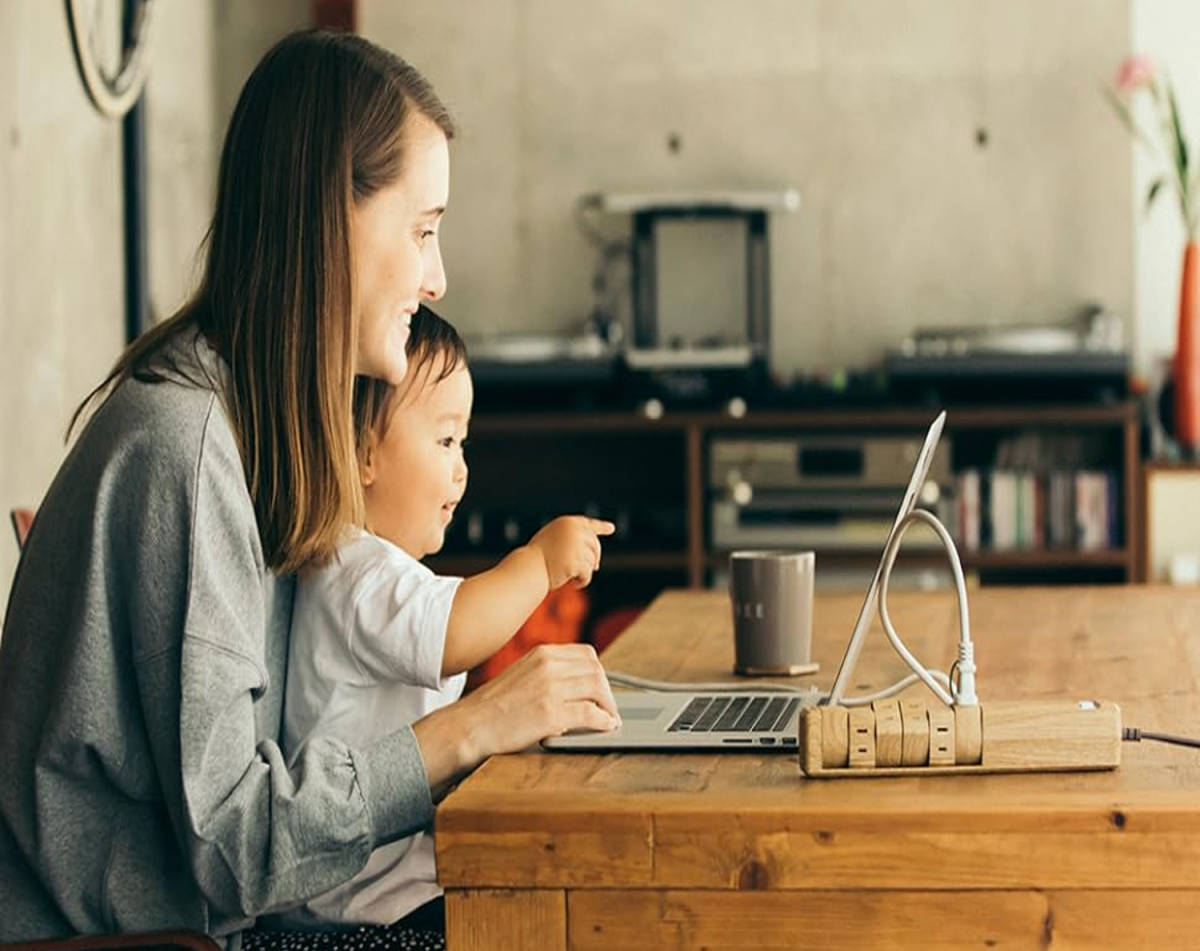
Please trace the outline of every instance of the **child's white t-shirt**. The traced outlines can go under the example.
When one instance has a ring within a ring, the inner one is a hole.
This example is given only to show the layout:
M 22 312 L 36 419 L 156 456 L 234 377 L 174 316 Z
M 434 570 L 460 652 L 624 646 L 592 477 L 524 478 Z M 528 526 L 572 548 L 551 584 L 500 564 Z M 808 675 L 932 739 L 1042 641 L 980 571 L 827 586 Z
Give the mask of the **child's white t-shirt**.
M 291 628 L 284 714 L 284 754 L 292 766 L 309 740 L 318 736 L 332 736 L 356 747 L 365 746 L 460 698 L 467 675 L 440 676 L 450 608 L 461 578 L 439 576 L 388 540 L 358 530 L 325 565 L 304 570 L 298 579 Z M 430 829 L 376 848 L 365 867 L 354 879 L 309 901 L 304 909 L 283 917 L 301 925 L 319 921 L 389 924 L 439 895 Z

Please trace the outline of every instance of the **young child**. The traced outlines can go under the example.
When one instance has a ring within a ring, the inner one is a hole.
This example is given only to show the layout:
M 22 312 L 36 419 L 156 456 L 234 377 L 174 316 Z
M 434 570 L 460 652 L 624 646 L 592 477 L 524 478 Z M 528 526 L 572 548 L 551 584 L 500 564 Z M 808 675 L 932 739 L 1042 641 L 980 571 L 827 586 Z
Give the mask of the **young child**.
M 445 531 L 466 488 L 467 466 L 462 452 L 473 401 L 464 343 L 450 324 L 423 306 L 411 320 L 405 383 L 393 389 L 378 381 L 360 380 L 354 401 L 367 527 L 347 539 L 328 563 L 306 569 L 299 577 L 292 620 L 284 717 L 284 751 L 291 766 L 307 747 L 328 734 L 362 748 L 460 697 L 467 671 L 489 657 L 511 637 L 550 590 L 570 581 L 586 586 L 601 560 L 600 536 L 613 532 L 611 523 L 579 516 L 557 518 L 489 570 L 467 579 L 437 576 L 418 560 L 441 549 Z M 376 848 L 358 876 L 283 917 L 290 927 L 329 923 L 391 923 L 439 895 L 430 829 Z

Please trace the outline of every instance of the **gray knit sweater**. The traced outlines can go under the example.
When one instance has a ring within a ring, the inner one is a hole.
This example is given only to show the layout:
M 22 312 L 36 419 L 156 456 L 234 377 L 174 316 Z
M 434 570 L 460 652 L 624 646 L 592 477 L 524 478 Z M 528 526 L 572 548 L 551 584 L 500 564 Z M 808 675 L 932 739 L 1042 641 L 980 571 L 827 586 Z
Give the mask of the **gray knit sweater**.
M 292 770 L 286 769 L 279 744 L 293 582 L 266 570 L 239 453 L 218 392 L 224 366 L 205 344 L 184 336 L 170 350 L 192 381 L 124 382 L 91 420 L 60 470 L 39 510 L 12 587 L 0 649 L 0 939 L 186 927 L 229 936 L 264 912 L 292 905 L 347 880 L 363 867 L 373 846 L 430 823 L 434 807 L 414 734 L 406 729 L 361 750 L 330 740 L 313 743 Z

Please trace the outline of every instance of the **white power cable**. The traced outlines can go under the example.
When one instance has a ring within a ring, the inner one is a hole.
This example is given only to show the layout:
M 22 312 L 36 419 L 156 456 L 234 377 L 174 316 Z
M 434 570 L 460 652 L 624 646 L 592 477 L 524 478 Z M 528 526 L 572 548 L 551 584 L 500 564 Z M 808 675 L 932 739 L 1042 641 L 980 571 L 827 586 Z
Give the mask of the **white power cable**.
M 890 686 L 873 693 L 854 697 L 845 697 L 840 701 L 840 706 L 847 707 L 867 706 L 876 701 L 888 698 L 897 694 L 913 684 L 923 680 L 916 672 L 908 675 Z M 949 689 L 952 682 L 950 677 L 942 671 L 934 669 L 926 672 L 934 679 Z M 828 701 L 829 695 L 825 693 L 822 697 L 822 702 Z
M 896 526 L 885 549 L 877 599 L 879 616 L 886 635 L 897 652 L 913 672 L 890 686 L 871 694 L 840 699 L 841 705 L 848 707 L 864 706 L 899 693 L 916 682 L 923 682 L 947 706 L 978 706 L 975 683 L 976 669 L 970 631 L 966 584 L 961 562 L 952 538 L 941 521 L 925 509 L 914 509 Z M 892 570 L 905 533 L 915 522 L 923 522 L 933 529 L 946 551 L 955 585 L 959 617 L 959 636 L 958 657 L 948 674 L 940 670 L 926 668 L 904 644 L 891 621 L 887 606 L 887 598 Z M 801 695 L 811 704 L 826 703 L 830 696 L 811 685 L 802 687 L 773 683 L 672 682 L 652 680 L 614 671 L 607 671 L 608 681 L 614 685 L 666 692 L 777 692 Z
M 614 671 L 606 671 L 610 685 L 657 692 L 708 693 L 777 693 L 800 696 L 805 705 L 817 705 L 828 700 L 829 695 L 814 685 L 796 686 L 768 682 L 758 683 L 730 682 L 693 682 L 659 681 Z M 916 673 L 907 676 L 893 685 L 871 694 L 859 697 L 847 698 L 843 701 L 843 706 L 862 706 L 894 695 L 920 680 Z M 949 685 L 950 679 L 943 671 L 935 670 L 930 672 L 933 677 Z
M 978 704 L 975 687 L 975 668 L 972 642 L 970 638 L 969 614 L 965 579 L 956 547 L 948 531 L 940 520 L 924 509 L 914 509 L 902 521 L 892 536 L 885 550 L 878 597 L 879 616 L 886 635 L 899 655 L 932 692 L 948 706 L 974 706 Z M 908 649 L 894 628 L 887 609 L 887 599 L 891 573 L 905 533 L 915 522 L 923 522 L 932 528 L 946 551 L 955 585 L 959 618 L 959 653 L 953 669 L 957 669 L 959 677 L 957 685 L 948 678 L 950 690 L 945 689 Z
M 819 690 L 813 685 L 797 686 L 767 682 L 759 683 L 735 682 L 678 682 L 654 680 L 614 671 L 606 671 L 607 678 L 612 685 L 662 692 L 719 692 L 728 693 L 751 692 L 777 692 L 781 693 L 820 696 Z

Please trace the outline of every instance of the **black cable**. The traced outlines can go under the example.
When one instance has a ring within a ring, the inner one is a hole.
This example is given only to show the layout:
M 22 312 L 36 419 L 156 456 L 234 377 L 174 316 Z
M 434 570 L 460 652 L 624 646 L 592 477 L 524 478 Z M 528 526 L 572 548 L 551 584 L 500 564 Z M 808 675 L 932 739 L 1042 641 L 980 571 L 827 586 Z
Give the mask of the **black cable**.
M 122 174 L 124 207 L 125 287 L 126 343 L 132 342 L 152 325 L 149 294 L 148 229 L 148 169 L 146 96 L 144 91 L 135 98 L 122 120 Z M 145 0 L 124 0 L 122 19 L 122 36 L 126 50 L 136 47 L 145 14 Z
M 1126 727 L 1123 731 L 1123 740 L 1138 742 L 1144 739 L 1157 741 L 1196 748 L 1200 748 L 1200 739 L 1184 737 L 1141 730 L 1133 727 Z

